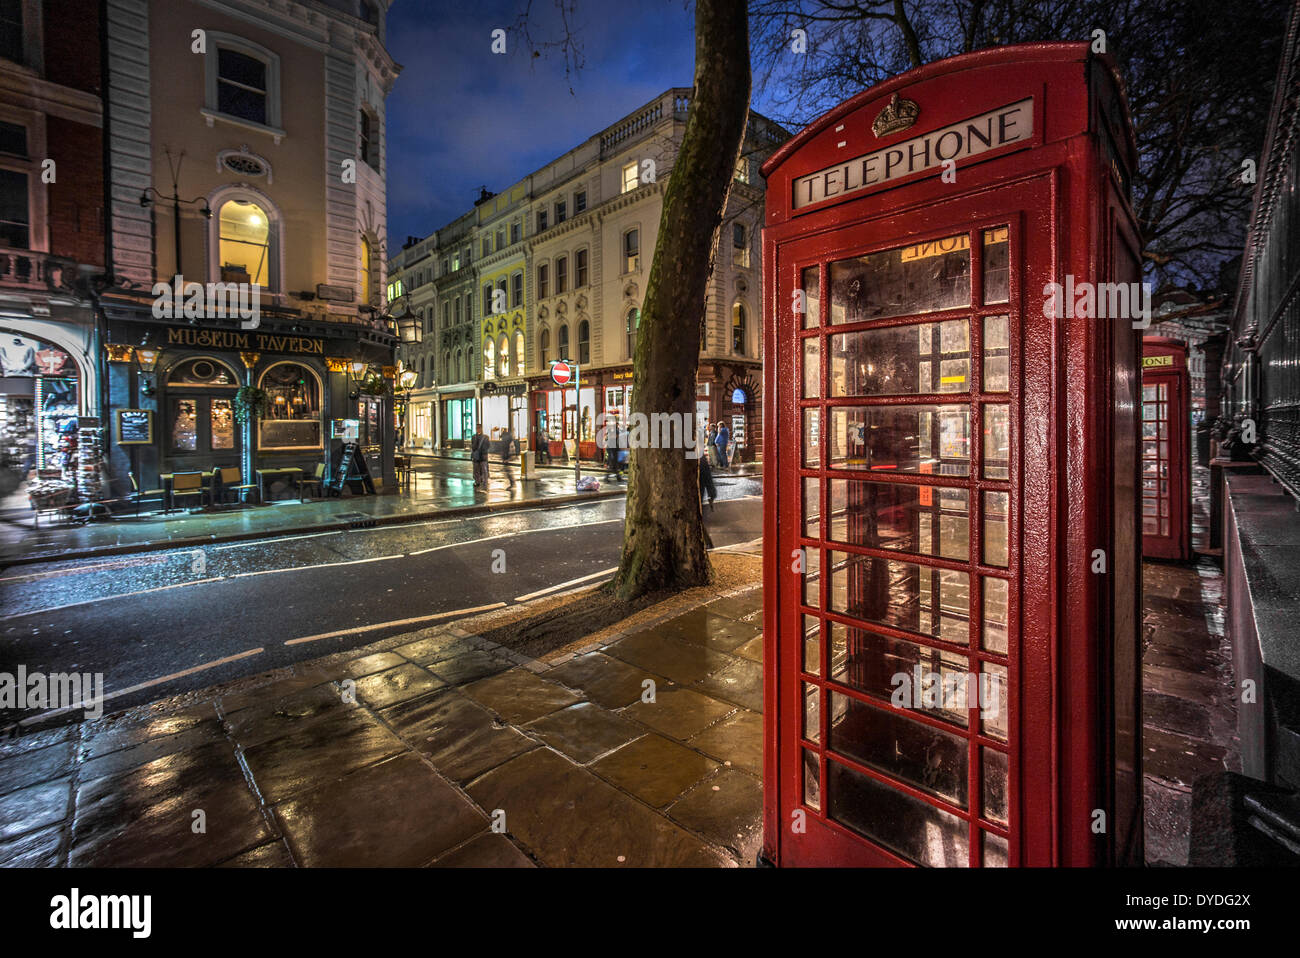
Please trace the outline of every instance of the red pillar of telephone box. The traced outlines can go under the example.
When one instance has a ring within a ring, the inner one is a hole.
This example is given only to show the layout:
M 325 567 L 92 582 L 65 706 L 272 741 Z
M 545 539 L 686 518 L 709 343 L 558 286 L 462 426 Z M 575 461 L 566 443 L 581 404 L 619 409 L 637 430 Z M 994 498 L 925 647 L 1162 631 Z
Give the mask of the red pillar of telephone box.
M 1184 560 L 1192 558 L 1191 530 L 1190 387 L 1186 343 L 1177 339 L 1151 336 L 1143 338 L 1141 479 L 1142 497 L 1142 539 L 1144 555 L 1157 558 Z
M 1140 281 L 1140 245 L 1128 193 L 1136 152 L 1116 68 L 1081 44 L 1043 44 L 983 51 L 928 65 L 865 91 L 814 122 L 765 163 L 768 204 L 764 239 L 766 383 L 764 834 L 763 857 L 779 865 L 1093 865 L 1140 861 L 1138 424 L 1140 334 L 1119 298 Z

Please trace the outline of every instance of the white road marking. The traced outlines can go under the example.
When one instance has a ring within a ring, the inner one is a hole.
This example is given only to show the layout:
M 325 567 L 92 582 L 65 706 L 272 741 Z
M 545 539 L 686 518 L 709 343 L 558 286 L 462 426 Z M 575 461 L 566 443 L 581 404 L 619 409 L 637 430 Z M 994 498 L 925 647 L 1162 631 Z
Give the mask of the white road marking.
M 456 543 L 449 543 L 423 550 L 414 551 L 408 554 L 412 556 L 417 556 L 449 548 L 528 534 L 569 529 L 586 528 L 598 525 L 625 521 L 622 517 L 609 519 L 566 526 L 544 527 L 535 529 L 519 530 Z
M 567 587 L 584 583 L 597 578 L 610 575 L 617 571 L 617 567 L 613 567 L 589 575 L 551 586 L 547 588 L 515 598 L 514 602 L 523 602 Z
M 262 646 L 247 651 L 202 664 L 168 675 L 153 679 L 104 695 L 101 700 L 105 701 L 147 688 L 259 654 L 265 651 Z M 67 712 L 85 708 L 89 703 L 83 702 L 55 710 L 46 712 L 21 720 L 18 724 L 23 725 Z
M 218 576 L 131 592 L 104 596 L 79 602 L 67 603 L 58 606 L 0 616 L 0 621 L 4 621 L 46 613 L 59 612 L 69 608 L 95 604 L 100 602 L 129 597 L 133 597 L 152 593 L 208 583 L 223 581 L 223 577 Z
M 402 558 L 406 557 L 406 554 L 394 554 L 385 556 L 362 559 L 299 566 L 234 574 L 226 577 L 232 579 L 288 572 L 306 571 L 325 568 L 355 565 Z
M 489 605 L 462 609 L 429 615 L 366 625 L 287 640 L 284 645 L 293 645 L 349 635 L 355 635 L 387 628 L 403 626 L 478 613 L 504 607 L 506 603 L 499 602 Z

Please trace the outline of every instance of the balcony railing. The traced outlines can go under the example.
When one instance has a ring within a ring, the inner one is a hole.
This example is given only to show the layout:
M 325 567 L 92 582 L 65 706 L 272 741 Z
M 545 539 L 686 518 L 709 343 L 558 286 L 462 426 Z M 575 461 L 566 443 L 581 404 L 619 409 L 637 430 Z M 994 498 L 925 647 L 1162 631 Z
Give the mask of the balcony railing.
M 0 287 L 39 291 L 74 290 L 78 264 L 73 260 L 41 252 L 0 247 Z

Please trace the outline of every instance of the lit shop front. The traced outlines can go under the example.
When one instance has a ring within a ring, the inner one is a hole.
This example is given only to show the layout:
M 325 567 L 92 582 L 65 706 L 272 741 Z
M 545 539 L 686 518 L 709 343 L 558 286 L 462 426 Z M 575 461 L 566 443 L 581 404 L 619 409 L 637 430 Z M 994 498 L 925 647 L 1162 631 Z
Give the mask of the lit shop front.
M 297 321 L 264 316 L 255 330 L 207 319 L 193 325 L 155 320 L 136 305 L 105 304 L 109 320 L 108 371 L 112 425 L 110 432 L 112 474 L 124 478 L 132 470 L 143 487 L 153 485 L 160 474 L 237 467 L 244 471 L 243 482 L 254 482 L 257 470 L 298 468 L 311 477 L 322 462 L 328 471 L 343 450 L 339 422 L 356 421 L 358 442 L 374 479 L 391 478 L 394 435 L 392 384 L 380 374 L 392 371 L 391 336 L 356 324 Z M 141 424 L 139 433 L 126 437 L 118 421 L 123 411 Z M 374 393 L 376 382 L 386 386 Z

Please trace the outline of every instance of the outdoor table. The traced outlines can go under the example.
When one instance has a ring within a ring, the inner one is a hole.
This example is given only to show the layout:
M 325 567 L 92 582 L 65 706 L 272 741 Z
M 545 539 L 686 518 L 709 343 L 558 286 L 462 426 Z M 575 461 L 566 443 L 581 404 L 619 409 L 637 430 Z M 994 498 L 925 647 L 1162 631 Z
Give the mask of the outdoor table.
M 174 472 L 158 474 L 164 490 L 166 511 L 170 512 L 174 508 L 173 487 Z M 215 478 L 216 470 L 207 470 L 199 473 L 209 496 L 209 502 L 213 501 L 214 484 L 220 481 Z M 181 470 L 187 472 L 194 470 Z
M 267 491 L 266 480 L 273 482 L 278 478 L 292 478 L 300 489 L 300 481 L 304 470 L 299 467 L 285 467 L 281 468 L 267 468 L 255 470 L 259 489 L 259 494 L 261 501 L 267 501 Z

